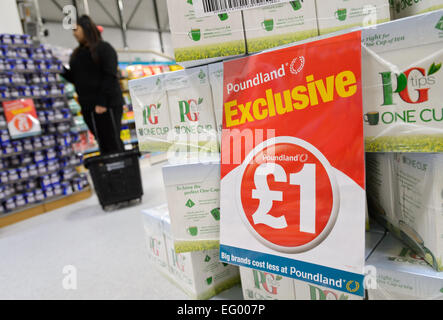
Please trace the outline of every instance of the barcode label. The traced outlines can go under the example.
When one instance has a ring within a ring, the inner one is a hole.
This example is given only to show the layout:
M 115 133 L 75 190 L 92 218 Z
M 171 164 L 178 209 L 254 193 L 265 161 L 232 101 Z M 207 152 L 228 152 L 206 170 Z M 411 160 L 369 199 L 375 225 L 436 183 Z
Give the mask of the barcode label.
M 204 16 L 208 16 L 227 12 L 259 7 L 273 4 L 286 2 L 290 2 L 292 0 L 193 0 L 193 3 L 196 16 L 200 17 Z

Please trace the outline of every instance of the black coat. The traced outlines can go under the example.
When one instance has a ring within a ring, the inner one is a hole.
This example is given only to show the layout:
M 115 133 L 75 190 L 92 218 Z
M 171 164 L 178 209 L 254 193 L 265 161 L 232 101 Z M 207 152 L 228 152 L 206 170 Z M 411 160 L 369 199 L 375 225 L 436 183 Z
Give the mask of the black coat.
M 117 54 L 113 47 L 108 43 L 104 41 L 100 41 L 97 47 L 97 52 L 98 60 L 96 64 L 93 59 L 89 48 L 81 45 L 75 55 L 71 56 L 70 63 L 70 70 L 66 69 L 62 75 L 68 81 L 74 84 L 83 113 L 87 112 L 91 112 L 96 105 L 103 106 L 109 108 L 122 108 L 124 102 L 118 78 L 118 61 Z

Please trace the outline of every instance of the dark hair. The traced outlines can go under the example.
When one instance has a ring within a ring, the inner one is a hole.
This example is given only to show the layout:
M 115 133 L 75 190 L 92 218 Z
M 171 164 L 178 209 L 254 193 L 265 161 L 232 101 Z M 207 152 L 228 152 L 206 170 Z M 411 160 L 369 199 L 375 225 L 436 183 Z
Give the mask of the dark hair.
M 87 46 L 89 49 L 94 62 L 98 63 L 97 47 L 99 43 L 102 39 L 101 34 L 96 25 L 89 16 L 83 15 L 78 18 L 76 24 L 82 28 L 84 35 L 85 39 L 85 43 L 78 46 L 73 52 L 72 57 L 73 57 L 77 54 L 79 49 L 83 46 Z

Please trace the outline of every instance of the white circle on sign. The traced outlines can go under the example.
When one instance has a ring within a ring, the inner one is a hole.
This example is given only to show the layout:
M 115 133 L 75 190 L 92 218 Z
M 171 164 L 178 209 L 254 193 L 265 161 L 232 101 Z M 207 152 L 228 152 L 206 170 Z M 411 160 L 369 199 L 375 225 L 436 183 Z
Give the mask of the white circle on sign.
M 340 202 L 339 190 L 334 170 L 325 156 L 315 147 L 311 144 L 299 138 L 288 136 L 281 136 L 266 140 L 255 147 L 246 157 L 240 166 L 239 172 L 235 182 L 235 204 L 243 222 L 252 235 L 261 243 L 267 247 L 276 251 L 286 253 L 301 253 L 313 249 L 326 239 L 333 228 L 337 219 Z M 332 193 L 332 206 L 328 221 L 322 231 L 312 240 L 305 244 L 297 246 L 283 246 L 272 242 L 265 238 L 253 227 L 248 219 L 244 209 L 241 195 L 241 191 L 243 179 L 246 169 L 253 159 L 260 152 L 269 147 L 277 144 L 291 144 L 303 148 L 311 153 L 320 163 L 326 172 L 330 185 Z

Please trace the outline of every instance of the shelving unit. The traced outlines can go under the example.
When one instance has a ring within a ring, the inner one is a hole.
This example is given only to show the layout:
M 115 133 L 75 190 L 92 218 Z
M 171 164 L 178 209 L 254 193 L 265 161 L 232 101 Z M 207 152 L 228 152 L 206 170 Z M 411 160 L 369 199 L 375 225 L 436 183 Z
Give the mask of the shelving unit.
M 54 57 L 51 51 L 46 49 L 42 46 L 31 45 L 27 36 L 18 36 L 12 36 L 13 41 L 23 39 L 23 43 L 17 44 L 0 44 L 0 112 L 2 123 L 0 130 L 0 182 L 0 227 L 4 226 L 47 211 L 53 208 L 71 203 L 80 197 L 71 195 L 83 194 L 80 198 L 89 196 L 91 192 L 86 175 L 77 172 L 77 168 L 81 163 L 81 159 L 72 148 L 73 144 L 78 138 L 77 133 L 72 133 L 73 119 L 68 106 L 68 101 L 60 75 L 62 68 L 61 62 Z M 3 102 L 14 101 L 21 99 L 32 99 L 41 130 L 31 135 L 16 137 L 10 135 L 4 114 Z

